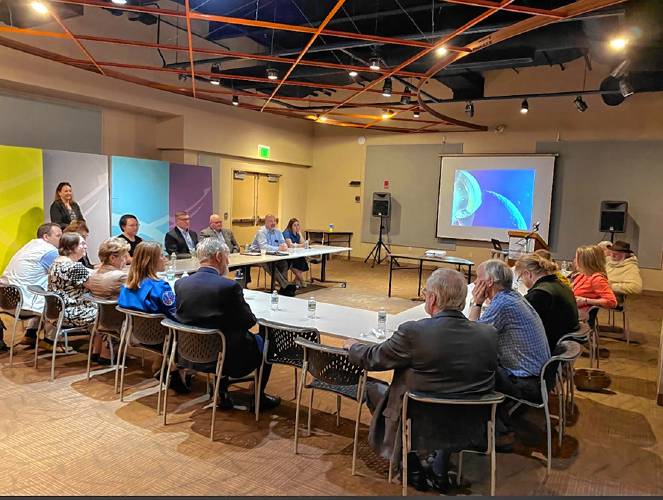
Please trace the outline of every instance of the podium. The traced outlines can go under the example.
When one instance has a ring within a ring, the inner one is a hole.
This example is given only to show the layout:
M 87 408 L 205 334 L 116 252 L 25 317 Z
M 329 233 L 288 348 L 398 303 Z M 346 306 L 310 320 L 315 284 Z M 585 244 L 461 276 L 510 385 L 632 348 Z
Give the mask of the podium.
M 536 231 L 529 231 L 513 230 L 508 232 L 509 239 L 508 260 L 509 265 L 513 266 L 518 258 L 524 254 L 533 252 L 539 249 L 549 249 L 548 245 Z

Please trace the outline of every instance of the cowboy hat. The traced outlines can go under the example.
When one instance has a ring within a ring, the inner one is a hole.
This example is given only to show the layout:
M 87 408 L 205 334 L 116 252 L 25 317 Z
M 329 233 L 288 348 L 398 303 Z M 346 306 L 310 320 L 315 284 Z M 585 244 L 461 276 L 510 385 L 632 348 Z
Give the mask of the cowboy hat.
M 616 242 L 609 246 L 607 248 L 614 252 L 619 252 L 631 254 L 633 253 L 628 242 L 620 241 L 616 241 Z

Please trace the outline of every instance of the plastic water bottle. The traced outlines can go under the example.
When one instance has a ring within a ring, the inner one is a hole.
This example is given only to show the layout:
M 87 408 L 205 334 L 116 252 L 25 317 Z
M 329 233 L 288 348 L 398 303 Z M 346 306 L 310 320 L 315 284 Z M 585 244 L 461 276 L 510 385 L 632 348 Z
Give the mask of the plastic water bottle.
M 278 310 L 279 296 L 276 290 L 274 290 L 271 295 L 271 309 L 272 311 L 276 311 Z
M 378 321 L 377 328 L 378 336 L 384 337 L 386 333 L 387 313 L 385 309 L 384 308 L 380 308 L 378 312 Z
M 166 272 L 166 280 L 168 281 L 172 281 L 175 279 L 176 257 L 175 253 L 171 253 L 170 258 L 170 259 Z
M 307 317 L 310 319 L 315 319 L 316 317 L 316 308 L 317 306 L 315 298 L 312 295 L 308 300 L 308 306 L 307 308 L 308 312 Z
M 304 241 L 304 247 L 305 249 L 309 249 L 310 247 L 310 243 L 308 239 Z

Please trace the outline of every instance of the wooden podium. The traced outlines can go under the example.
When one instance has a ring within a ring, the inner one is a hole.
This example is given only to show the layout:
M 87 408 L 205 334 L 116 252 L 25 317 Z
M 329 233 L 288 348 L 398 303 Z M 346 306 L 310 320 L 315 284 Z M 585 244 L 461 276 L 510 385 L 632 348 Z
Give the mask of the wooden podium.
M 529 231 L 513 230 L 508 232 L 509 240 L 509 251 L 508 260 L 509 266 L 513 266 L 518 258 L 523 254 L 532 252 L 539 249 L 549 249 L 548 245 L 536 231 Z

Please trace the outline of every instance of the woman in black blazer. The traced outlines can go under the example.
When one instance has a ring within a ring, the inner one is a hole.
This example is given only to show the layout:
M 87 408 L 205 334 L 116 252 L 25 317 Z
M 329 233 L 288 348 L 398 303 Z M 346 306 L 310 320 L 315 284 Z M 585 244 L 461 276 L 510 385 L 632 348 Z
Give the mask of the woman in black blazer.
M 55 196 L 55 201 L 51 204 L 50 211 L 50 218 L 52 222 L 57 223 L 64 230 L 73 220 L 84 220 L 80 207 L 73 199 L 73 191 L 70 183 L 66 182 L 62 182 L 57 185 Z

